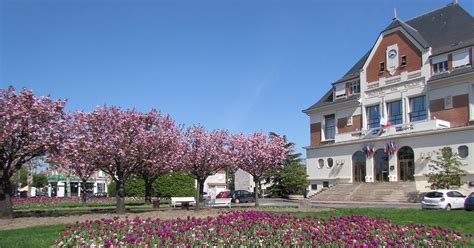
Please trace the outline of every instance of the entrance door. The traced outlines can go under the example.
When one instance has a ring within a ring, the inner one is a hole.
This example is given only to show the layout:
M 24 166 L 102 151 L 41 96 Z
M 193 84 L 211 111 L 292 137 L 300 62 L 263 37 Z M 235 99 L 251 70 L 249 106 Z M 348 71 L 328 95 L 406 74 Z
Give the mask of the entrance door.
M 55 182 L 53 183 L 51 183 L 51 196 L 49 197 L 56 197 L 57 195 L 57 183 Z
M 399 180 L 404 181 L 414 181 L 415 168 L 414 157 L 414 153 L 411 147 L 405 146 L 401 148 L 400 148 L 397 155 L 398 159 L 398 166 Z
M 366 157 L 363 152 L 359 151 L 355 153 L 354 153 L 352 157 L 353 169 L 353 181 L 356 182 L 365 182 L 366 170 Z
M 414 181 L 414 164 L 413 160 L 399 160 L 399 168 L 400 180 L 403 181 Z
M 385 149 L 379 149 L 374 153 L 375 180 L 381 182 L 388 182 L 389 180 L 389 159 L 388 154 L 383 150 Z

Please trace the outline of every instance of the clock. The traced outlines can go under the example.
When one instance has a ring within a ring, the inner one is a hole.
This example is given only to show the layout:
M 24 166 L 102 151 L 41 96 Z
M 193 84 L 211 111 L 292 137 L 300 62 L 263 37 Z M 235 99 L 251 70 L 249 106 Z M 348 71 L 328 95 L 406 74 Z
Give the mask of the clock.
M 394 59 L 397 55 L 397 50 L 393 49 L 392 49 L 388 52 L 388 56 L 390 59 Z

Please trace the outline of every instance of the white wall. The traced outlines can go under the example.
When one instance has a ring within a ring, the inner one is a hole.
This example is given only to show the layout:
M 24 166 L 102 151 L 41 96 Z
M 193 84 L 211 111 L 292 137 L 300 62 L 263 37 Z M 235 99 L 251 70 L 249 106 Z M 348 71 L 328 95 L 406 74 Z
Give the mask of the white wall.
M 433 159 L 436 157 L 435 152 L 441 148 L 447 146 L 451 147 L 455 153 L 460 145 L 464 145 L 468 146 L 469 154 L 466 158 L 459 160 L 463 163 L 463 167 L 470 175 L 468 179 L 474 180 L 474 133 L 473 129 L 468 129 L 470 130 L 441 132 L 435 134 L 416 136 L 410 136 L 402 138 L 393 137 L 390 141 L 395 141 L 399 149 L 405 146 L 409 146 L 414 150 L 415 170 L 415 177 L 418 182 L 417 185 L 418 190 L 423 191 L 427 190 L 424 175 L 430 171 L 430 160 L 425 158 L 430 152 Z M 363 142 L 362 143 L 352 144 L 333 146 L 324 146 L 317 149 L 311 149 L 307 150 L 307 173 L 311 181 L 317 181 L 341 179 L 343 180 L 352 179 L 352 155 L 357 151 L 361 151 Z M 393 165 L 395 168 L 390 174 L 394 181 L 398 180 L 397 162 L 396 153 L 389 158 L 389 167 Z M 368 177 L 373 175 L 373 157 L 367 159 L 367 167 L 366 172 Z M 383 140 L 379 141 L 371 142 L 374 146 L 375 150 L 383 148 L 389 140 Z M 327 167 L 327 158 L 333 158 L 334 164 L 332 168 Z M 322 159 L 326 162 L 323 168 L 318 168 L 318 159 Z M 344 161 L 343 166 L 337 166 L 335 161 Z M 424 157 L 421 156 L 423 152 Z

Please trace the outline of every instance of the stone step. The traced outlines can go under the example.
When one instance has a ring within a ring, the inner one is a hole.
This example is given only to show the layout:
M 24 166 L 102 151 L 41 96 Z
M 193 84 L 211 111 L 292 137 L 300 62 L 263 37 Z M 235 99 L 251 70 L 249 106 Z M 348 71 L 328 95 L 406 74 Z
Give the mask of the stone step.
M 315 200 L 340 201 L 376 201 L 399 202 L 413 202 L 413 198 L 418 195 L 418 191 L 416 191 L 416 186 L 414 182 L 385 182 L 381 183 L 368 183 L 338 184 L 310 197 Z

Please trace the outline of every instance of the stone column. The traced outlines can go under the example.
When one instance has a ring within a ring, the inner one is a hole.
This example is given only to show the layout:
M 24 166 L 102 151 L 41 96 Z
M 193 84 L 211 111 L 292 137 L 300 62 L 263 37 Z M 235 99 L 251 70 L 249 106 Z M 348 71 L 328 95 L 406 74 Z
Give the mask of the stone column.
M 366 176 L 365 178 L 366 182 L 374 182 L 374 160 L 373 156 L 369 157 L 368 157 L 366 161 Z

